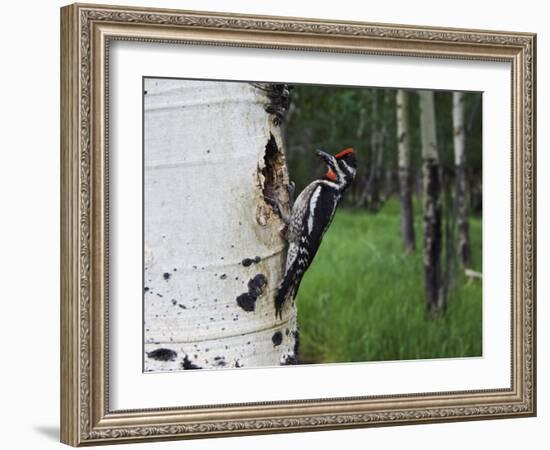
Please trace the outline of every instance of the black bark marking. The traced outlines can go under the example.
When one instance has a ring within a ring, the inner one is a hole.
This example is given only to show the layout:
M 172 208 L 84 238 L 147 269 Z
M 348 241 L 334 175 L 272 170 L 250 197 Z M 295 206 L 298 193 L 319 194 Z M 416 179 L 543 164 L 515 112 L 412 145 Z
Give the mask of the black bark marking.
M 224 280 L 228 277 L 227 276 L 224 272 L 224 274 L 220 275 L 220 279 L 223 280 Z
M 426 300 L 428 312 L 435 315 L 443 312 L 445 306 L 441 286 L 441 261 L 442 239 L 442 222 L 440 193 L 441 189 L 440 176 L 440 168 L 438 162 L 431 159 L 424 161 L 424 189 L 425 193 L 424 204 L 424 275 Z
M 262 294 L 264 289 L 267 284 L 267 279 L 264 274 L 259 273 L 261 274 L 258 274 L 248 282 L 249 293 L 258 297 Z
M 239 295 L 236 300 L 238 305 L 244 310 L 248 312 L 251 312 L 255 310 L 255 304 L 256 298 L 252 297 L 250 294 L 246 293 Z M 237 321 L 238 319 L 233 317 L 233 321 Z
M 175 360 L 177 356 L 177 352 L 173 350 L 164 348 L 159 348 L 147 353 L 148 358 L 160 361 L 173 361 Z
M 264 107 L 266 112 L 274 116 L 272 120 L 274 125 L 279 126 L 284 120 L 290 105 L 290 92 L 292 87 L 286 84 L 278 83 L 252 83 L 255 87 L 265 92 L 268 102 Z
M 300 343 L 300 334 L 298 330 L 296 330 L 292 333 L 295 339 L 294 350 L 294 355 L 296 359 L 297 362 L 298 360 L 299 351 Z
M 150 288 L 146 286 L 145 288 L 144 286 L 144 292 L 148 292 L 150 289 Z
M 283 355 L 283 362 L 281 362 L 281 365 L 295 365 L 299 364 L 299 356 L 300 336 L 298 330 L 293 330 L 292 334 L 295 340 L 293 351 L 293 353 Z
M 469 231 L 468 212 L 468 204 L 467 200 L 468 196 L 468 187 L 466 181 L 466 176 L 463 162 L 456 166 L 456 202 L 457 220 L 458 236 L 458 251 L 462 265 L 467 268 L 471 266 L 471 257 Z
M 279 346 L 282 342 L 283 336 L 281 331 L 278 331 L 274 333 L 272 337 L 272 341 L 274 346 Z
M 163 275 L 163 277 L 166 281 L 167 280 L 170 278 L 171 274 L 167 272 L 166 271 Z
M 248 292 L 242 294 L 238 296 L 236 300 L 238 305 L 244 310 L 248 312 L 251 312 L 255 310 L 255 304 L 258 298 L 262 295 L 267 284 L 267 278 L 262 274 L 258 274 L 248 281 Z M 235 317 L 233 320 L 237 320 Z
M 297 365 L 298 363 L 298 361 L 294 354 L 287 354 L 285 356 L 284 354 L 284 359 L 282 363 L 279 365 Z
M 201 369 L 203 368 L 199 366 L 195 364 L 194 364 L 189 360 L 187 355 L 186 354 L 182 362 L 182 369 L 186 370 Z
M 187 307 L 186 306 L 182 304 L 178 304 L 178 306 L 182 309 L 187 309 Z
M 220 356 L 216 356 L 214 359 L 216 366 L 217 366 L 221 367 L 226 366 L 226 362 L 224 357 Z
M 257 256 L 253 258 L 246 258 L 241 261 L 243 262 L 241 262 L 244 267 L 248 267 L 252 265 L 254 263 L 259 263 L 261 260 L 262 259 L 258 256 Z

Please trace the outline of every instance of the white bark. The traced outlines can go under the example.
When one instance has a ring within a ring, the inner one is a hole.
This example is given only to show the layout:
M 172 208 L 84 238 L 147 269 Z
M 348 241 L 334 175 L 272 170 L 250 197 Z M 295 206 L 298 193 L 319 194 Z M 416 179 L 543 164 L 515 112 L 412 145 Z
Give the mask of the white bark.
M 399 188 L 401 207 L 401 226 L 403 246 L 407 253 L 415 249 L 415 244 L 413 214 L 412 198 L 410 176 L 410 139 L 409 126 L 408 103 L 408 94 L 406 90 L 398 89 L 396 95 L 396 112 L 397 130 L 398 152 L 398 166 Z
M 396 115 L 397 123 L 398 145 L 398 167 L 409 169 L 410 165 L 410 139 L 408 119 L 408 95 L 405 90 L 399 89 L 396 94 Z
M 277 320 L 274 307 L 274 295 L 281 278 L 286 244 L 280 236 L 281 220 L 263 200 L 263 192 L 266 145 L 272 135 L 279 150 L 275 177 L 282 192 L 288 183 L 280 132 L 264 109 L 267 99 L 262 91 L 246 83 L 152 79 L 145 79 L 144 109 L 144 367 L 146 371 L 180 370 L 193 367 L 210 368 L 278 365 L 294 355 L 296 312 L 293 305 L 286 305 L 282 320 Z M 261 293 L 255 302 L 245 295 L 250 292 L 249 284 L 255 277 Z M 243 294 L 245 302 L 254 311 L 246 311 L 236 300 Z M 262 290 L 262 275 L 268 283 Z M 279 335 L 283 341 L 276 345 Z
M 420 101 L 421 121 L 422 156 L 423 160 L 430 160 L 438 162 L 436 131 L 434 95 L 433 91 L 420 91 L 419 94 Z
M 464 162 L 465 137 L 464 122 L 464 94 L 461 92 L 453 92 L 452 98 L 453 100 L 452 114 L 453 118 L 454 153 L 455 166 L 463 166 Z
M 465 138 L 464 115 L 464 94 L 461 92 L 453 92 L 453 106 L 452 110 L 453 116 L 453 133 L 456 181 L 456 197 L 458 234 L 457 241 L 458 252 L 461 262 L 464 267 L 469 267 L 471 260 L 469 230 L 467 193 L 468 189 L 466 177 L 465 162 Z

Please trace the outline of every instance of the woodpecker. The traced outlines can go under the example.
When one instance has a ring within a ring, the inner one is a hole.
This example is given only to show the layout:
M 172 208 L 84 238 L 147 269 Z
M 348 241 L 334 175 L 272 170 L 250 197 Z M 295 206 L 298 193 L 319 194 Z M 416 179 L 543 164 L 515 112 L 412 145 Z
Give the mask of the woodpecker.
M 356 159 L 352 149 L 348 148 L 333 156 L 321 150 L 316 151 L 317 156 L 324 161 L 328 169 L 324 178 L 313 181 L 304 189 L 296 199 L 289 214 L 285 215 L 279 204 L 275 200 L 271 202 L 287 226 L 286 237 L 288 244 L 288 249 L 284 276 L 275 298 L 275 306 L 276 316 L 282 319 L 282 308 L 286 301 L 291 301 L 295 298 L 303 276 L 313 260 L 321 243 L 323 236 L 330 226 L 339 202 L 347 188 L 352 184 L 356 174 Z

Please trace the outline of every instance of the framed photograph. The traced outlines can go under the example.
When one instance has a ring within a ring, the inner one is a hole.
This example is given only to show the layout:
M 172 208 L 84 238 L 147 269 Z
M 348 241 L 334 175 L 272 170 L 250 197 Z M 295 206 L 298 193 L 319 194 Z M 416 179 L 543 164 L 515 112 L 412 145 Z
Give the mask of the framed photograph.
M 535 288 L 536 271 L 535 142 L 536 35 L 528 33 L 456 29 L 74 4 L 61 9 L 61 228 L 61 441 L 74 446 L 113 443 L 528 416 L 536 415 Z

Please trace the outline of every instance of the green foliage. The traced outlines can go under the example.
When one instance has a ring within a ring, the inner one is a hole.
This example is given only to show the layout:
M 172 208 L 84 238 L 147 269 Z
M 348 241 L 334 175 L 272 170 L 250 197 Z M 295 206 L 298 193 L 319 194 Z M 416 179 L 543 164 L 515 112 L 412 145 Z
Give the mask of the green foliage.
M 342 87 L 303 85 L 294 85 L 291 94 L 291 109 L 286 119 L 285 130 L 287 159 L 291 177 L 296 184 L 297 192 L 301 191 L 311 180 L 322 174 L 322 165 L 315 157 L 315 150 L 319 148 L 334 153 L 348 147 L 354 147 L 358 158 L 358 179 L 352 191 L 352 197 L 363 184 L 370 168 L 372 146 L 371 137 L 375 129 L 384 133 L 384 166 L 395 168 L 397 157 L 397 145 L 395 88 Z M 474 178 L 481 180 L 482 142 L 481 93 L 466 93 L 465 98 L 466 155 L 468 170 Z M 439 149 L 442 164 L 449 169 L 454 169 L 452 115 L 452 91 L 437 91 L 435 97 Z M 409 90 L 409 122 L 411 149 L 411 166 L 413 174 L 421 168 L 420 114 L 417 91 Z
M 287 158 L 292 178 L 299 193 L 310 181 L 322 173 L 322 166 L 315 156 L 315 149 L 321 149 L 333 153 L 348 147 L 353 147 L 361 161 L 366 161 L 368 149 L 367 137 L 368 131 L 367 127 L 371 117 L 371 103 L 379 90 L 367 88 L 347 88 L 324 86 L 298 85 L 293 87 L 291 94 L 291 109 L 287 117 L 285 129 L 287 148 Z
M 480 356 L 482 347 L 482 286 L 479 280 L 467 281 L 461 273 L 455 280 L 449 299 L 449 309 L 444 318 L 434 320 L 425 315 L 422 256 L 421 250 L 409 255 L 402 253 L 399 220 L 399 202 L 391 199 L 377 215 L 359 211 L 340 210 L 325 237 L 316 259 L 304 277 L 297 299 L 301 339 L 300 359 L 306 363 L 348 362 Z M 481 271 L 481 221 L 473 217 L 470 221 L 473 257 L 473 269 Z M 421 231 L 421 212 L 416 204 L 415 227 Z M 417 248 L 422 249 L 421 236 L 417 232 Z

